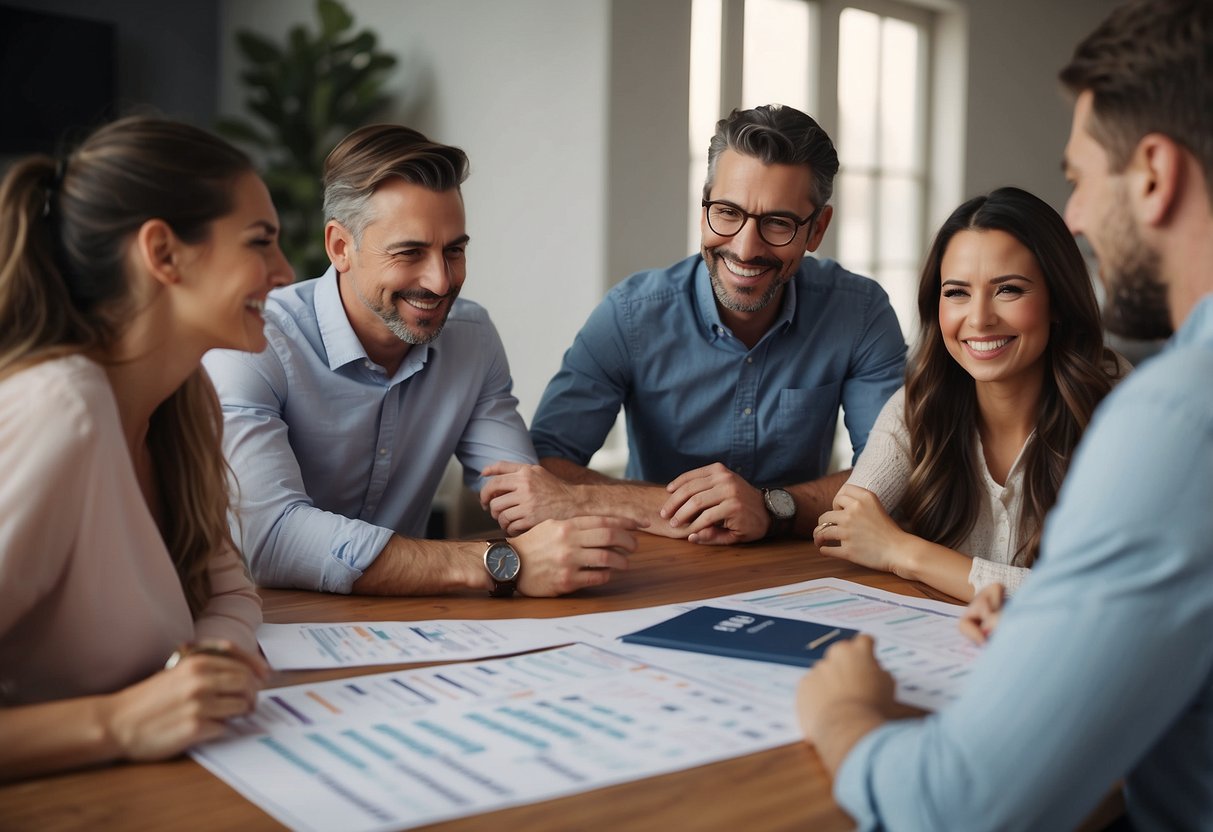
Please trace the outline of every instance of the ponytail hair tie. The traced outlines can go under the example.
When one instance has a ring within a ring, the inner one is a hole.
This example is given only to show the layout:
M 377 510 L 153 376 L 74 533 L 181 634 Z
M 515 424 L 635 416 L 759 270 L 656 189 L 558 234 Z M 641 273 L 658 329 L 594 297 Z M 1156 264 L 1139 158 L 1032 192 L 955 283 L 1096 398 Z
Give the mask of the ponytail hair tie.
M 46 187 L 46 191 L 42 213 L 42 217 L 49 217 L 52 209 L 52 203 L 54 199 L 61 190 L 66 171 L 66 160 L 62 157 L 57 157 L 53 174 Z

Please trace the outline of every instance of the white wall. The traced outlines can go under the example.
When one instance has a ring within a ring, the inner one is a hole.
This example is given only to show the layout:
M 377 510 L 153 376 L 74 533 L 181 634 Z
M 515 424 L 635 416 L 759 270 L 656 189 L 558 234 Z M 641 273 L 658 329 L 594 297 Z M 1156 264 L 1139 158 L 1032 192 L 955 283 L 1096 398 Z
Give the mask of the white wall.
M 562 354 L 591 309 L 612 283 L 639 268 L 665 265 L 685 255 L 687 146 L 686 130 L 690 0 L 345 0 L 360 27 L 373 27 L 384 46 L 403 58 L 402 72 L 429 79 L 425 105 L 407 115 L 407 122 L 436 139 L 464 147 L 471 159 L 472 174 L 465 188 L 472 244 L 465 295 L 488 307 L 507 345 L 523 416 L 529 420 Z M 1068 192 L 1058 168 L 1069 124 L 1069 107 L 1054 79 L 1075 45 L 1115 4 L 1115 0 L 919 0 L 933 9 L 963 8 L 950 31 L 968 35 L 967 47 L 952 51 L 955 64 L 966 68 L 964 83 L 936 85 L 964 96 L 953 124 L 936 125 L 937 146 L 963 157 L 959 179 L 948 188 L 964 197 L 1007 183 L 1034 191 L 1061 210 Z M 242 99 L 235 82 L 240 67 L 231 43 L 233 31 L 247 27 L 281 40 L 290 24 L 311 19 L 313 4 L 289 0 L 221 0 L 221 111 L 232 112 Z M 949 205 L 931 209 L 941 220 L 959 198 L 948 196 Z

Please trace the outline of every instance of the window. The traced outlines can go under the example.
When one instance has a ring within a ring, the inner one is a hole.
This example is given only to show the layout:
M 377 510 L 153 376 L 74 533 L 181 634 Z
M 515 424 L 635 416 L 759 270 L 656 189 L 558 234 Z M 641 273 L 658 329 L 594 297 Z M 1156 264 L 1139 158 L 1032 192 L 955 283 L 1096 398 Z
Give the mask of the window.
M 926 220 L 929 179 L 927 143 L 931 14 L 916 7 L 886 0 L 692 0 L 690 127 L 690 205 L 698 205 L 706 168 L 707 144 L 716 120 L 733 108 L 778 102 L 809 112 L 830 132 L 839 150 L 841 168 L 835 183 L 833 224 L 818 254 L 836 257 L 846 268 L 876 278 L 888 292 L 904 331 L 909 335 L 916 326 L 915 299 L 917 274 L 927 233 Z M 692 211 L 689 233 L 691 251 L 700 247 L 700 211 Z

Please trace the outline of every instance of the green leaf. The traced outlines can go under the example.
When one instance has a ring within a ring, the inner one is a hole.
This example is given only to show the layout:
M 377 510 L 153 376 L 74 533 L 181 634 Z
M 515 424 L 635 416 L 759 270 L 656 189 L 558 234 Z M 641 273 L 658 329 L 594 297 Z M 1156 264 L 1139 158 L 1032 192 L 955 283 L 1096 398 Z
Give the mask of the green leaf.
M 339 33 L 353 26 L 353 17 L 337 0 L 318 0 L 317 11 L 322 23 L 323 32 L 328 38 L 332 38 Z
M 236 36 L 238 45 L 246 58 L 255 64 L 266 64 L 275 62 L 281 59 L 282 53 L 272 42 L 250 31 L 240 31 Z

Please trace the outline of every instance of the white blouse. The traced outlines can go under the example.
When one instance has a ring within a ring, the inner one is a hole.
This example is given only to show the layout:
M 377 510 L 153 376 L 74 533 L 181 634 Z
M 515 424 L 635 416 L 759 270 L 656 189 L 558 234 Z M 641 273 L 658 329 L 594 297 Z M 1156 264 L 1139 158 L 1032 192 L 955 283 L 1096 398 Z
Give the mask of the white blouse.
M 1017 589 L 1030 572 L 1029 568 L 1012 565 L 1013 557 L 1020 544 L 1018 522 L 1023 509 L 1024 491 L 1023 449 L 1011 467 L 1004 485 L 999 485 L 989 473 L 980 439 L 974 426 L 978 479 L 982 486 L 976 519 L 970 532 L 959 547 L 959 551 L 973 558 L 968 580 L 976 592 L 991 582 L 1003 583 L 1010 593 Z M 891 515 L 895 515 L 905 495 L 912 468 L 908 427 L 905 421 L 905 387 L 890 397 L 875 422 L 864 450 L 847 483 L 872 491 Z

